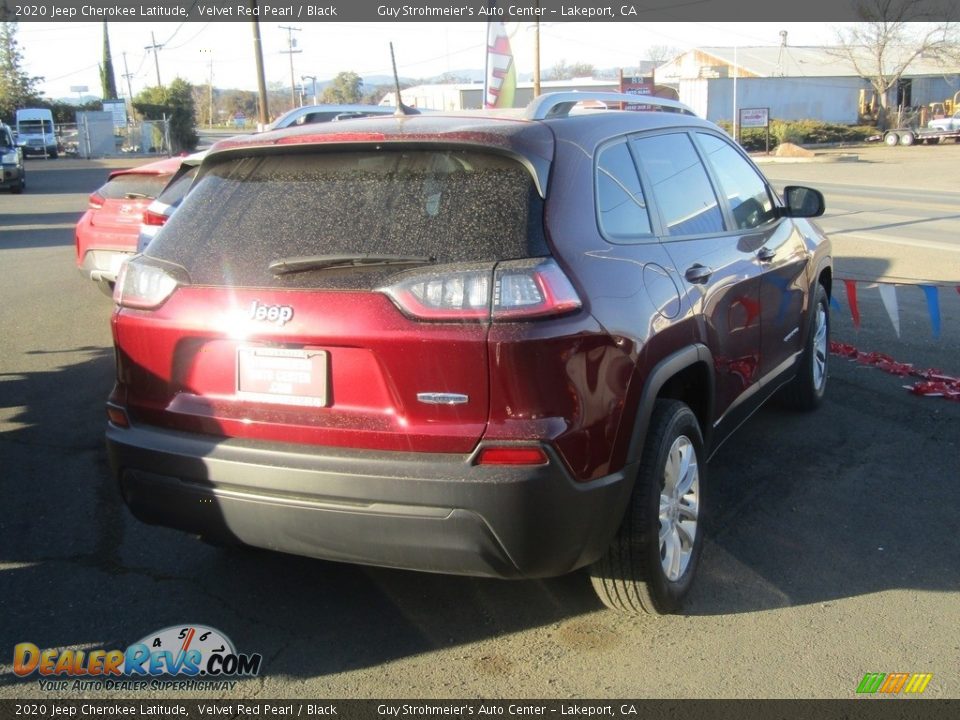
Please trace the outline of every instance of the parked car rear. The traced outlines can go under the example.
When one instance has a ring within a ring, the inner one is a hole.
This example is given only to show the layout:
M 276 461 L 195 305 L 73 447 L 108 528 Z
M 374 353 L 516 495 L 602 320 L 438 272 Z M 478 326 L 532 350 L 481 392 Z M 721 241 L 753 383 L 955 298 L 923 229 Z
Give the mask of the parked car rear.
M 183 158 L 180 166 L 170 178 L 155 200 L 151 202 L 143 212 L 137 243 L 137 253 L 142 252 L 159 232 L 169 218 L 176 210 L 186 195 L 198 171 L 200 163 L 207 151 L 201 151 Z
M 0 122 L 0 189 L 8 189 L 15 194 L 22 193 L 26 186 L 26 175 L 24 163 L 23 150 L 15 143 L 10 127 Z
M 344 128 L 332 123 L 221 141 L 204 160 L 188 196 L 144 254 L 126 264 L 117 283 L 113 324 L 118 382 L 108 401 L 107 444 L 112 469 L 127 505 L 138 518 L 216 539 L 327 559 L 437 572 L 510 578 L 548 577 L 586 567 L 599 597 L 611 608 L 674 612 L 691 586 L 703 544 L 708 457 L 743 420 L 777 392 L 798 409 L 816 408 L 825 394 L 831 263 L 829 242 L 809 219 L 823 213 L 823 197 L 813 189 L 790 186 L 780 198 L 749 159 L 721 130 L 671 100 L 650 100 L 671 112 L 574 111 L 584 93 L 541 96 L 525 111 L 357 119 Z M 628 96 L 597 95 L 597 100 L 630 101 Z
M 182 156 L 163 159 L 133 168 L 115 171 L 110 174 L 107 182 L 89 196 L 87 209 L 76 226 L 75 235 L 76 263 L 82 274 L 99 283 L 106 293 L 110 294 L 121 264 L 135 253 L 143 212 L 162 190 L 183 162 Z
M 291 127 L 346 120 L 372 116 L 386 116 L 394 114 L 395 108 L 387 106 L 356 104 L 319 104 L 293 108 L 280 116 L 267 126 L 266 130 L 276 130 Z

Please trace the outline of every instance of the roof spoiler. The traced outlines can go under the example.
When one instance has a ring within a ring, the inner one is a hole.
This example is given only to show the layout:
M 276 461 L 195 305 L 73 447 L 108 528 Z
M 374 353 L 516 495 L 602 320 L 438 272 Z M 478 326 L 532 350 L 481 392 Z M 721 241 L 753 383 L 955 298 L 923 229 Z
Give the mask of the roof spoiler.
M 581 102 L 590 101 L 605 103 L 624 103 L 654 106 L 674 112 L 695 116 L 694 111 L 686 105 L 677 101 L 648 95 L 638 95 L 609 92 L 572 91 L 542 94 L 530 102 L 525 109 L 524 118 L 530 120 L 540 120 L 567 117 L 574 106 Z

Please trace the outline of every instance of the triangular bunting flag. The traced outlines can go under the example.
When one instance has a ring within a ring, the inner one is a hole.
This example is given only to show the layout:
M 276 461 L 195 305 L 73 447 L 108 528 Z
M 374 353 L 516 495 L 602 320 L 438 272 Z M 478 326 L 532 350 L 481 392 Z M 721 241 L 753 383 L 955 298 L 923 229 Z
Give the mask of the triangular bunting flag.
M 895 286 L 888 284 L 879 284 L 878 287 L 881 299 L 895 330 L 897 337 L 900 338 L 900 326 L 898 302 Z
M 860 315 L 857 300 L 857 291 L 855 281 L 847 279 L 843 281 L 845 285 L 848 302 L 850 307 L 851 315 L 855 329 L 860 329 Z
M 920 287 L 926 296 L 927 303 L 930 316 L 932 332 L 934 338 L 939 340 L 941 329 L 941 320 L 937 287 L 929 285 L 921 285 Z

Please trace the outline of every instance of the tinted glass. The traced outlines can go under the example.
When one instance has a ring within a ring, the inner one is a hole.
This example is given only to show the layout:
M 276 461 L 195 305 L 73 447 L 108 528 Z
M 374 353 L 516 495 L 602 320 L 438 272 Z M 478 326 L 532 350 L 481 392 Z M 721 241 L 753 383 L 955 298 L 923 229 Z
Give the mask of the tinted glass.
M 396 273 L 397 269 L 372 268 L 325 270 L 276 276 L 268 269 L 271 262 L 282 258 L 339 254 L 377 254 L 434 257 L 438 263 L 489 261 L 547 255 L 542 229 L 542 205 L 527 169 L 511 159 L 473 151 L 381 151 L 272 155 L 225 160 L 205 171 L 147 253 L 183 266 L 197 284 L 284 287 L 372 287 L 384 273 Z
M 163 189 L 157 199 L 169 205 L 176 205 L 184 198 L 200 167 L 194 166 L 173 178 Z
M 23 120 L 18 123 L 19 132 L 23 134 L 42 134 L 53 135 L 54 131 L 52 122 L 48 120 Z
M 724 231 L 723 217 L 706 171 L 687 134 L 667 134 L 635 139 L 631 141 L 636 149 L 638 159 L 652 184 L 652 192 L 666 227 L 667 234 L 674 236 L 715 233 Z
M 170 174 L 159 175 L 133 174 L 124 174 L 111 179 L 96 192 L 105 199 L 124 199 L 147 198 L 154 199 L 161 192 L 171 176 Z
M 718 137 L 698 132 L 698 138 L 702 145 L 709 162 L 717 174 L 721 188 L 728 201 L 738 228 L 747 229 L 759 226 L 775 218 L 773 203 L 767 190 L 766 184 L 762 178 L 746 160 L 729 143 Z
M 629 240 L 651 235 L 651 227 L 645 199 L 643 195 L 635 165 L 625 141 L 607 147 L 601 150 L 597 161 L 597 206 L 600 226 L 606 236 L 612 240 Z

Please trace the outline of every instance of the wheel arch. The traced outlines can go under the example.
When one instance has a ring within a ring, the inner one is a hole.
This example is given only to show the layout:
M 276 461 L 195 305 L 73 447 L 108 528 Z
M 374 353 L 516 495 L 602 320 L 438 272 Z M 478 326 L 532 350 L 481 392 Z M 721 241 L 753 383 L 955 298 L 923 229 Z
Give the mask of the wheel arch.
M 709 448 L 714 408 L 714 391 L 713 358 L 708 346 L 698 343 L 676 351 L 657 363 L 646 378 L 634 418 L 627 453 L 627 463 L 638 462 L 642 454 L 655 404 L 658 399 L 673 399 L 685 402 L 695 414 L 700 425 L 705 447 Z

